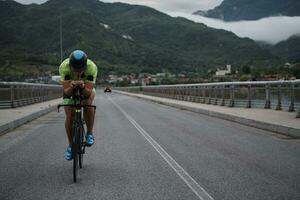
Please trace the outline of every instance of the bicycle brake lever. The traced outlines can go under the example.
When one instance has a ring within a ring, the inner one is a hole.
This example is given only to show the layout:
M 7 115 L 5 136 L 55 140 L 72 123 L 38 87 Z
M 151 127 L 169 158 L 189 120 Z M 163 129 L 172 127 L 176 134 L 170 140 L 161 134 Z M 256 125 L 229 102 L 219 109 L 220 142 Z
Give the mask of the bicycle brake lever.
M 61 110 L 59 110 L 61 106 L 61 105 L 58 105 L 57 108 L 58 112 Z

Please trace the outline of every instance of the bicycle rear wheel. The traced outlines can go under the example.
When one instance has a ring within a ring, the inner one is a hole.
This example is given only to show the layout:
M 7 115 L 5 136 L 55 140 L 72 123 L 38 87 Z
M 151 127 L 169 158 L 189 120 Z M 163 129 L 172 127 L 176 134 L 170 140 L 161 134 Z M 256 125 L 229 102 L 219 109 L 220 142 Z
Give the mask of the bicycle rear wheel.
M 73 159 L 73 181 L 76 182 L 77 180 L 78 171 L 79 157 L 80 152 L 79 149 L 80 145 L 79 144 L 80 139 L 79 141 L 80 134 L 79 129 L 78 127 L 75 127 L 73 133 L 73 141 L 72 145 Z

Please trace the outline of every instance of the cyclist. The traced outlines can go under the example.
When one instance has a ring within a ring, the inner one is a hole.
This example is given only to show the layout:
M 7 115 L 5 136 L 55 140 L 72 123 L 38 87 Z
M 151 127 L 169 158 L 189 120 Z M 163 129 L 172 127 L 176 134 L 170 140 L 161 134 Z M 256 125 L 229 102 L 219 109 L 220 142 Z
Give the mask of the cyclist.
M 74 87 L 79 87 L 82 89 L 82 93 L 84 97 L 82 104 L 87 105 L 92 105 L 95 95 L 95 86 L 97 74 L 97 67 L 94 62 L 87 58 L 86 53 L 80 50 L 76 50 L 71 53 L 70 57 L 64 60 L 61 64 L 59 68 L 59 72 L 63 86 L 63 100 L 65 105 L 69 105 L 73 104 L 73 100 L 71 98 L 73 91 Z M 68 139 L 69 145 L 64 155 L 66 160 L 73 160 L 71 149 L 72 139 L 72 125 L 74 113 L 74 108 L 70 107 L 64 107 L 66 116 L 65 127 Z M 84 118 L 86 122 L 87 128 L 86 145 L 90 146 L 94 144 L 93 128 L 94 122 L 95 113 L 94 109 L 90 107 L 86 107 L 84 110 Z

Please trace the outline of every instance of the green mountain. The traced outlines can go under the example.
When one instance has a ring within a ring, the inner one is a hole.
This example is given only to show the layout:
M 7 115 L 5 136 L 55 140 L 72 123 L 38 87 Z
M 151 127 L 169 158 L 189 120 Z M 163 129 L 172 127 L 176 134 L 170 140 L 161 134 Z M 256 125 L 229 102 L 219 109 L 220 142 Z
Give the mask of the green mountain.
M 63 58 L 67 57 L 73 49 L 81 49 L 87 52 L 88 56 L 97 63 L 101 71 L 101 75 L 113 72 L 119 73 L 142 72 L 159 72 L 166 70 L 177 73 L 187 71 L 206 71 L 208 67 L 214 67 L 229 63 L 233 65 L 242 65 L 246 64 L 267 66 L 276 61 L 268 50 L 264 50 L 253 41 L 246 38 L 240 38 L 230 32 L 210 28 L 205 25 L 192 22 L 183 18 L 174 18 L 145 6 L 136 6 L 120 3 L 104 3 L 97 0 L 50 0 L 43 4 L 22 5 L 13 1 L 0 1 L 0 57 L 0 74 L 3 79 L 11 79 L 11 75 L 18 76 L 14 79 L 36 74 L 30 70 L 33 68 L 40 73 L 39 69 L 49 69 L 56 70 L 60 62 L 60 18 L 62 23 Z
M 272 47 L 271 48 L 271 52 L 275 55 L 282 58 L 284 61 L 294 63 L 300 63 L 300 35 L 296 36 L 293 36 L 288 39 L 289 40 L 283 41 L 278 43 Z
M 251 20 L 255 20 L 266 17 L 273 16 L 281 15 L 288 16 L 300 16 L 300 0 L 224 0 L 220 5 L 211 10 L 205 11 L 196 11 L 194 14 L 202 15 L 208 17 L 222 19 L 225 21 L 230 21 Z

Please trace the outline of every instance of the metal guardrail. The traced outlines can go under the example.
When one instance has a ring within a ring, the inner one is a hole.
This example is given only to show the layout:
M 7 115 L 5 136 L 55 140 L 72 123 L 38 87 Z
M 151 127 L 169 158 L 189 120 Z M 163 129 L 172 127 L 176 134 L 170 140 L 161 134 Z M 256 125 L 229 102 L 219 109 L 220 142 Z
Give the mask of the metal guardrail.
M 62 86 L 58 85 L 40 84 L 29 83 L 15 82 L 0 82 L 0 108 L 13 108 L 27 105 L 35 103 L 49 100 L 57 98 L 62 97 Z
M 237 82 L 206 83 L 200 84 L 167 85 L 151 86 L 123 87 L 115 88 L 118 90 L 135 93 L 140 93 L 155 96 L 180 100 L 209 104 L 232 107 L 259 108 L 281 110 L 285 110 L 290 112 L 297 111 L 297 117 L 300 117 L 300 79 L 289 81 L 259 81 Z

